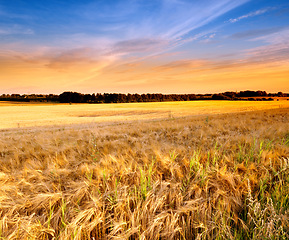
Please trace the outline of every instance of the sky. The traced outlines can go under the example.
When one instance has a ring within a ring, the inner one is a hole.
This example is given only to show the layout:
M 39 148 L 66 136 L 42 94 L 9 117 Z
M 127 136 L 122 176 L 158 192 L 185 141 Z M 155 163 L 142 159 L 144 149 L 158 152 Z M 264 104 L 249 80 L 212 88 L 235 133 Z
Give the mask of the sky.
M 289 0 L 51 0 L 47 1 L 31 0 L 0 0 L 0 94 L 22 93 L 53 93 L 58 94 L 68 90 L 86 93 L 211 93 L 228 91 L 261 90 L 269 92 L 289 92 Z

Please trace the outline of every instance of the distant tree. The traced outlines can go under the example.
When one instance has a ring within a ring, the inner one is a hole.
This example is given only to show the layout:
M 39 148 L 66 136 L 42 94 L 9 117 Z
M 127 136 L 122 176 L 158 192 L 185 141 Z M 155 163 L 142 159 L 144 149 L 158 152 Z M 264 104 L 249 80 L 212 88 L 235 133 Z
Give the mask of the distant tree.
M 212 97 L 213 100 L 228 100 L 231 98 L 222 94 L 213 94 Z
M 267 96 L 267 92 L 266 91 L 262 91 L 258 90 L 257 92 L 257 96 Z
M 223 93 L 222 94 L 232 99 L 236 97 L 236 92 L 225 92 Z
M 59 95 L 59 102 L 64 103 L 79 103 L 83 102 L 84 98 L 82 94 L 81 93 L 73 92 L 63 92 L 63 93 Z
M 254 91 L 250 91 L 249 90 L 245 91 L 241 91 L 239 95 L 241 96 L 239 97 L 253 97 L 257 95 L 258 94 Z

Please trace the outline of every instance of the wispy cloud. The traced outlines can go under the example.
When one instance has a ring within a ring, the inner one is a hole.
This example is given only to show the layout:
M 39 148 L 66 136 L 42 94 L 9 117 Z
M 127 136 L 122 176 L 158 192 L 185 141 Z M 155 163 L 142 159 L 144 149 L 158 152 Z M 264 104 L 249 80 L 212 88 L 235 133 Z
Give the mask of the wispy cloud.
M 117 42 L 112 48 L 112 53 L 125 53 L 123 54 L 130 53 L 136 53 L 149 52 L 155 50 L 155 51 L 159 51 L 169 44 L 168 43 L 168 42 L 162 39 L 150 38 L 145 38 L 141 39 L 134 39 L 123 41 Z
M 206 66 L 207 68 L 210 64 L 211 66 L 211 61 L 199 59 L 187 59 L 185 60 L 179 60 L 170 62 L 166 64 L 154 67 L 153 70 L 161 72 L 171 72 L 177 70 L 187 71 L 190 70 L 190 71 L 194 70 L 199 69 L 199 70 Z
M 253 40 L 261 40 L 267 43 L 273 44 L 277 44 L 281 45 L 287 43 L 289 43 L 289 29 L 288 27 L 286 28 L 282 28 L 282 30 L 268 35 L 256 38 Z
M 26 28 L 26 27 L 15 24 L 14 25 L 4 26 L 0 26 L 0 35 L 11 35 L 15 34 L 26 35 L 33 35 L 34 33 L 34 31 L 30 28 Z
M 284 27 L 274 27 L 274 28 L 256 29 L 244 31 L 236 33 L 235 32 L 232 36 L 231 34 L 231 38 L 236 39 L 250 38 L 255 37 L 253 38 L 269 35 L 273 33 L 280 32 L 280 30 L 284 29 Z
M 204 89 L 212 83 L 216 88 L 223 82 L 227 89 L 236 78 L 236 85 L 243 81 L 250 87 L 253 77 L 259 78 L 262 84 L 263 79 L 288 69 L 289 41 L 289 31 L 285 27 L 285 22 L 273 14 L 265 14 L 274 8 L 264 8 L 264 3 L 255 4 L 253 0 L 135 0 L 90 1 L 71 1 L 57 7 L 56 1 L 48 1 L 41 3 L 42 9 L 25 3 L 23 14 L 31 14 L 35 19 L 22 20 L 16 5 L 11 15 L 0 9 L 0 17 L 6 20 L 0 23 L 0 66 L 1 82 L 7 81 L 6 86 L 17 87 L 27 81 L 27 86 L 34 86 L 61 91 L 73 86 L 76 91 L 129 91 L 168 92 L 191 92 L 197 86 Z M 224 24 L 222 16 L 234 9 L 239 14 L 226 22 L 233 23 L 264 14 L 266 21 L 275 20 L 272 28 L 266 28 L 263 21 L 255 21 L 255 25 L 243 26 L 242 30 L 232 29 L 232 24 Z M 248 14 L 242 15 L 241 8 L 235 9 L 248 2 Z M 246 39 L 251 41 L 232 41 L 232 39 Z M 245 51 L 251 46 L 260 46 Z M 215 43 L 219 44 L 207 45 L 201 43 Z M 7 9 L 12 10 L 11 6 L 7 3 Z M 283 18 L 288 20 L 288 16 L 284 14 Z M 65 5 L 69 8 L 61 8 Z
M 200 32 L 192 32 L 216 19 L 231 10 L 251 0 L 221 0 L 217 1 L 207 0 L 200 1 L 178 0 L 144 1 L 124 0 L 122 1 L 113 1 L 100 3 L 97 1 L 92 1 L 88 4 L 74 5 L 73 10 L 70 15 L 64 9 L 63 16 L 70 16 L 64 20 L 72 24 L 68 26 L 59 21 L 64 19 L 59 16 L 52 20 L 59 23 L 64 32 L 59 32 L 59 26 L 55 31 L 48 26 L 47 33 L 45 29 L 32 29 L 30 22 L 22 26 L 18 25 L 10 26 L 0 25 L 0 35 L 37 35 L 40 31 L 43 35 L 38 37 L 37 44 L 47 45 L 62 48 L 59 52 L 73 51 L 77 49 L 91 48 L 101 50 L 103 56 L 108 55 L 116 57 L 123 57 L 135 55 L 140 58 L 145 57 L 149 57 L 169 51 L 188 42 L 199 39 L 209 43 L 215 36 L 211 29 Z M 35 42 L 37 40 L 31 38 L 24 39 L 28 45 Z M 9 16 L 3 10 L 0 14 Z M 33 26 L 38 26 L 33 19 Z M 96 55 L 102 59 L 99 53 Z
M 234 23 L 244 19 L 260 15 L 268 12 L 269 11 L 273 10 L 275 8 L 263 8 L 265 9 L 260 9 L 256 11 L 252 12 L 249 13 L 236 18 L 232 18 L 227 21 L 233 23 Z
M 181 37 L 187 34 L 192 31 L 197 29 L 207 24 L 217 18 L 221 16 L 231 10 L 249 1 L 248 0 L 232 1 L 225 0 L 211 2 L 205 1 L 201 3 L 197 2 L 191 1 L 181 5 L 171 5 L 172 7 L 171 9 L 167 9 L 163 21 L 164 25 L 164 29 L 161 35 L 165 38 L 176 39 Z
M 217 34 L 216 33 L 212 33 L 208 35 L 205 35 L 203 38 L 203 39 L 200 40 L 200 43 L 207 43 L 205 44 L 210 43 L 216 42 L 215 39 L 215 38 Z
M 256 47 L 252 49 L 250 49 L 245 52 L 249 58 L 250 59 L 256 61 L 261 61 L 274 62 L 283 61 L 288 62 L 289 50 L 289 29 L 287 28 L 281 31 L 264 36 L 257 38 L 253 39 L 255 40 L 262 41 L 266 43 L 268 43 L 264 46 Z
M 105 34 L 113 39 L 118 39 L 124 42 L 129 41 L 134 41 L 134 39 L 158 39 L 158 41 L 165 41 L 171 43 L 166 46 L 169 47 L 179 45 L 194 39 L 188 34 L 207 24 L 233 9 L 251 0 L 220 0 L 216 1 L 206 0 L 201 1 L 179 0 L 144 1 L 124 0 L 102 5 L 99 8 L 97 3 L 91 3 L 82 7 L 81 16 L 91 21 L 91 27 L 101 34 Z M 100 22 L 99 26 L 95 27 L 95 21 Z M 127 8 L 128 4 L 131 7 Z M 142 47 L 140 50 L 143 51 Z

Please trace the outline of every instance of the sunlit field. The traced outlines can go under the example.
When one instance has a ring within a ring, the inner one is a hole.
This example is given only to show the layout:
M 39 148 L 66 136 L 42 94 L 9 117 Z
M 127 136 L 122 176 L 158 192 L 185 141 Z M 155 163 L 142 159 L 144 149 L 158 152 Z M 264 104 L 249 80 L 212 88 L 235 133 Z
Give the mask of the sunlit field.
M 42 126 L 51 126 L 67 124 L 87 124 L 139 120 L 162 119 L 211 114 L 228 113 L 279 108 L 289 107 L 289 101 L 269 101 L 271 102 L 255 101 L 190 101 L 188 102 L 136 103 L 104 104 L 71 104 L 31 103 L 7 102 L 0 102 L 0 129 L 29 127 Z
M 192 102 L 139 103 L 125 104 L 77 104 L 67 105 L 8 103 L 0 103 L 0 239 L 76 239 L 80 240 L 97 239 L 289 239 L 289 101 L 261 102 L 197 101 Z

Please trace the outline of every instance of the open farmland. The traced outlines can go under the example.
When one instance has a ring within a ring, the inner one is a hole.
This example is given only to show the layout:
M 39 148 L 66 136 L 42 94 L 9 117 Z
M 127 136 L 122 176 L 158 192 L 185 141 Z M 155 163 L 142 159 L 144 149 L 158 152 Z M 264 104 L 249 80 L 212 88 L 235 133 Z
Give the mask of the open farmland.
M 196 102 L 140 103 L 132 104 L 68 105 L 0 103 L 0 210 L 0 239 L 267 239 L 289 239 L 289 105 L 288 101 L 257 102 L 201 101 Z
M 143 120 L 162 119 L 201 115 L 225 113 L 242 112 L 258 110 L 281 108 L 289 107 L 289 101 L 256 102 L 246 101 L 189 101 L 187 102 L 177 102 L 131 103 L 109 104 L 71 104 L 31 103 L 9 102 L 0 102 L 0 129 L 45 126 L 49 126 L 73 124 L 88 124 L 108 122 L 121 122 L 136 120 Z

